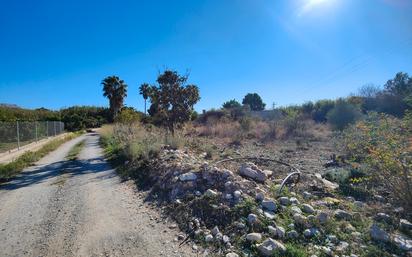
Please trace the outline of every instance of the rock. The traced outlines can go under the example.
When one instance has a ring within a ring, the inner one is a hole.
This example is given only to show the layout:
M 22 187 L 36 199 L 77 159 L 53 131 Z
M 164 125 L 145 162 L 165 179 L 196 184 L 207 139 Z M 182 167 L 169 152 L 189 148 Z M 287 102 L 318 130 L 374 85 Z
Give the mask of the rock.
M 341 241 L 337 247 L 336 246 L 336 251 L 340 252 L 344 252 L 349 246 L 349 243 L 345 242 L 346 241 Z
M 222 239 L 223 243 L 228 244 L 226 243 L 230 242 L 230 238 L 226 235 L 223 235 Z
M 319 233 L 318 229 L 314 228 L 310 228 L 312 229 L 308 229 L 304 230 L 303 235 L 308 238 L 315 236 Z
M 286 251 L 286 247 L 281 243 L 277 241 L 270 238 L 268 238 L 262 243 L 257 246 L 259 253 L 263 256 L 268 256 L 266 257 L 273 256 L 277 252 L 284 252 Z
M 303 192 L 303 197 L 306 199 L 310 199 L 314 196 L 312 194 L 306 191 Z
M 328 221 L 329 217 L 328 213 L 323 211 L 322 210 L 319 214 L 318 212 L 317 219 L 320 224 L 324 224 Z
M 269 219 L 274 220 L 275 218 L 276 217 L 274 212 L 266 211 L 263 212 L 263 213 L 265 217 Z
M 285 230 L 284 228 L 279 226 L 279 227 L 268 226 L 268 228 L 269 234 L 275 237 L 280 238 L 284 238 L 285 236 Z
M 262 203 L 262 207 L 267 210 L 275 212 L 273 211 L 276 211 L 276 203 L 274 201 L 270 200 L 263 200 Z
M 276 234 L 278 238 L 284 238 L 285 236 L 285 229 L 282 227 L 278 226 L 276 229 Z
M 211 231 L 211 233 L 214 237 L 215 236 L 219 233 L 220 233 L 219 229 L 216 225 Z
M 412 240 L 404 236 L 397 234 L 395 234 L 392 239 L 393 243 L 400 249 L 406 251 L 412 251 Z
M 291 209 L 292 214 L 302 214 L 302 210 L 297 206 L 292 206 Z
M 356 231 L 356 230 L 349 222 L 348 225 L 347 223 L 343 229 L 344 232 L 347 233 L 351 233 Z
M 263 193 L 260 192 L 256 194 L 255 199 L 260 202 L 261 200 L 262 202 L 265 197 Z
M 400 219 L 400 229 L 404 230 L 405 231 L 411 231 L 412 229 L 412 223 L 405 219 Z
M 297 231 L 293 230 L 290 231 L 289 230 L 286 234 L 286 237 L 290 239 L 294 239 L 298 237 L 299 235 Z
M 188 173 L 181 174 L 179 177 L 179 180 L 182 181 L 193 181 L 197 179 L 197 175 L 196 174 L 192 172 L 188 172 Z
M 218 195 L 219 194 L 215 191 L 211 189 L 209 189 L 203 194 L 208 197 L 213 197 Z
M 292 230 L 296 229 L 295 228 L 295 224 L 293 223 L 292 223 L 288 225 L 288 228 Z
M 307 204 L 303 204 L 302 207 L 303 212 L 310 214 L 316 213 L 315 212 L 315 210 L 311 205 Z
M 257 242 L 261 240 L 262 239 L 262 235 L 259 233 L 250 233 L 246 235 L 246 240 L 253 243 L 253 242 Z
M 233 198 L 232 194 L 225 194 L 225 198 L 226 200 L 230 200 L 233 199 Z
M 246 227 L 246 225 L 244 223 L 240 222 L 235 222 L 236 228 L 241 229 L 247 228 Z
M 223 236 L 222 233 L 218 232 L 220 233 L 217 233 L 215 237 L 217 241 L 222 241 L 223 240 Z
M 248 217 L 248 223 L 250 224 L 254 224 L 258 222 L 258 218 L 257 215 L 253 214 L 249 214 Z
M 383 196 L 379 195 L 374 195 L 374 199 L 380 202 L 385 202 L 385 198 Z
M 241 191 L 237 190 L 233 192 L 233 197 L 234 195 L 235 199 L 239 199 L 241 196 L 242 195 Z
M 212 235 L 210 234 L 209 234 L 205 236 L 205 241 L 208 242 L 212 242 L 214 239 Z
M 268 228 L 268 231 L 270 235 L 275 236 L 276 236 L 277 232 L 276 233 L 276 228 L 272 226 L 269 225 L 267 228 Z
M 265 173 L 256 166 L 255 164 L 251 163 L 244 163 L 246 164 L 242 164 L 239 170 L 239 174 L 245 177 L 250 178 L 258 182 L 265 182 L 265 181 L 267 178 L 267 174 Z
M 363 208 L 365 204 L 363 203 L 365 202 L 359 201 L 354 201 L 354 205 L 358 208 Z
M 263 170 L 263 173 L 266 174 L 267 177 L 271 177 L 273 173 L 273 171 L 269 170 Z
M 295 214 L 293 215 L 293 219 L 295 223 L 295 224 L 301 226 L 306 227 L 307 223 L 307 221 L 306 217 L 300 214 Z
M 339 209 L 334 212 L 334 217 L 338 219 L 343 219 L 349 221 L 352 219 L 352 214 L 349 213 L 343 210 L 342 210 Z
M 380 242 L 388 242 L 390 239 L 389 234 L 379 227 L 378 225 L 374 224 L 373 224 L 370 229 L 370 235 L 373 240 Z
M 323 246 L 321 249 L 324 254 L 328 256 L 334 256 L 333 253 L 333 252 L 329 247 Z
M 290 204 L 295 205 L 296 205 L 300 204 L 299 200 L 295 197 L 291 197 L 290 200 L 289 198 Z
M 239 257 L 239 255 L 235 253 L 231 252 L 232 253 L 228 253 L 224 256 L 227 257 Z
M 327 235 L 327 239 L 331 242 L 335 244 L 339 242 L 338 238 L 334 235 Z
M 290 205 L 290 201 L 288 197 L 280 197 L 279 199 L 279 203 L 284 206 L 286 206 Z
M 378 213 L 377 215 L 376 213 L 375 220 L 378 221 L 387 222 L 391 222 L 391 218 L 388 214 L 384 213 Z

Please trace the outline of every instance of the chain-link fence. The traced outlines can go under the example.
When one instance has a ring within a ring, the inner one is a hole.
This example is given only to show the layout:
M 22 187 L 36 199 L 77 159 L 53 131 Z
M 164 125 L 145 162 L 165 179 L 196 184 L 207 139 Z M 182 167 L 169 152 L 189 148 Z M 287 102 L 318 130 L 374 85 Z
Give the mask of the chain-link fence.
M 40 140 L 46 138 L 58 135 L 64 132 L 64 123 L 57 121 L 41 121 L 33 122 L 17 121 L 15 122 L 0 122 L 0 153 L 6 152 L 14 149 L 18 149 L 23 146 Z

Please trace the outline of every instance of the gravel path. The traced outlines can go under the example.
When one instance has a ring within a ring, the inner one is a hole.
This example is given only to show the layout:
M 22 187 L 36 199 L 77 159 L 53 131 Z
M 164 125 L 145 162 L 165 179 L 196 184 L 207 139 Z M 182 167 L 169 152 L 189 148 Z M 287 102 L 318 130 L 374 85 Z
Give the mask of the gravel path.
M 132 183 L 121 183 L 119 179 L 103 158 L 98 142 L 99 136 L 95 134 L 88 134 L 67 142 L 41 160 L 34 166 L 27 169 L 18 177 L 12 181 L 0 187 L 0 256 L 196 256 L 186 244 L 179 248 L 176 236 L 179 232 L 159 216 L 159 212 L 144 202 L 144 194 L 136 191 Z M 66 161 L 65 157 L 71 148 L 81 140 L 85 140 L 85 147 L 81 152 L 77 161 Z

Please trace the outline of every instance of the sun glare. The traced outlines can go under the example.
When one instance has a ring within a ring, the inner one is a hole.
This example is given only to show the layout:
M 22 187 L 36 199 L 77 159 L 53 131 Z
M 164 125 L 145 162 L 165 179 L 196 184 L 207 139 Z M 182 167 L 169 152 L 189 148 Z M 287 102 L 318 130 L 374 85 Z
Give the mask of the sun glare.
M 302 6 L 299 11 L 297 16 L 301 16 L 315 9 L 324 5 L 328 5 L 333 4 L 331 3 L 335 1 L 333 0 L 305 0 L 304 2 L 303 0 Z

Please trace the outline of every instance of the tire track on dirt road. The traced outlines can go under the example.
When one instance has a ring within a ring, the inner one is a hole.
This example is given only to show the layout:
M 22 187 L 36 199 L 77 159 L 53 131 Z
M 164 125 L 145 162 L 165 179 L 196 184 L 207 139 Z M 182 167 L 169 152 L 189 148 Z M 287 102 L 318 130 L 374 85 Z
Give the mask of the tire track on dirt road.
M 99 134 L 87 134 L 66 143 L 40 161 L 34 166 L 25 170 L 20 176 L 4 185 L 0 186 L 0 240 L 2 244 L 0 251 L 0 256 L 194 256 L 188 246 L 178 247 L 175 238 L 177 231 L 170 230 L 164 222 L 155 222 L 153 217 L 160 214 L 148 207 L 136 193 L 131 183 L 122 183 L 104 159 L 99 144 Z M 66 161 L 65 157 L 72 147 L 84 139 L 85 145 L 77 161 Z

